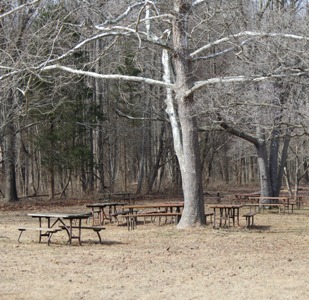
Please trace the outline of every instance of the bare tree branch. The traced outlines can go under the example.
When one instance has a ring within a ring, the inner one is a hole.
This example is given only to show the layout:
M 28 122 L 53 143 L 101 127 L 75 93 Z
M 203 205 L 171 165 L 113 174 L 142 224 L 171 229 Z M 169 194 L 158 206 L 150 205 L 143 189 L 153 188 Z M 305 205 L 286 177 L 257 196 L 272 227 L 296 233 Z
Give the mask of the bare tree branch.
M 42 0 L 35 0 L 29 3 L 24 4 L 17 7 L 1 15 L 0 14 L 0 19 L 4 18 L 4 17 L 8 16 L 13 13 L 16 12 L 21 9 L 25 7 L 30 6 L 41 1 Z
M 87 76 L 100 79 L 108 79 L 123 80 L 137 82 L 141 82 L 153 85 L 158 85 L 167 88 L 172 88 L 173 84 L 168 83 L 161 81 L 143 77 L 135 76 L 131 76 L 116 74 L 99 74 L 95 72 L 79 70 L 68 67 L 57 65 L 50 65 L 52 66 L 47 66 L 40 69 L 40 71 L 43 71 L 56 70 L 56 69 L 68 72 L 74 74 L 78 75 Z
M 273 33 L 259 32 L 249 31 L 245 31 L 237 34 L 230 35 L 221 39 L 212 42 L 198 49 L 190 54 L 190 57 L 193 58 L 202 52 L 209 49 L 214 46 L 221 44 L 225 42 L 229 42 L 238 38 L 243 37 L 247 37 L 247 36 L 263 38 L 276 37 L 281 37 L 292 39 L 300 40 L 309 41 L 309 37 L 305 36 L 291 34 L 283 33 Z
M 288 72 L 285 74 L 271 74 L 264 76 L 233 76 L 223 77 L 211 78 L 207 80 L 201 81 L 197 81 L 193 87 L 189 90 L 186 92 L 186 96 L 188 96 L 198 90 L 208 85 L 218 84 L 225 83 L 249 82 L 258 82 L 266 80 L 273 79 L 292 77 L 308 76 L 309 72 L 309 68 L 304 70 L 288 70 L 291 71 L 296 71 L 294 72 Z
M 97 30 L 98 29 L 101 30 L 105 28 L 106 25 L 115 24 L 122 20 L 129 15 L 129 14 L 133 9 L 138 7 L 143 6 L 145 5 L 145 1 L 141 1 L 127 7 L 127 9 L 121 14 L 119 14 L 117 18 L 113 19 L 106 20 L 105 22 L 99 25 L 95 26 Z M 147 1 L 150 2 L 152 1 Z

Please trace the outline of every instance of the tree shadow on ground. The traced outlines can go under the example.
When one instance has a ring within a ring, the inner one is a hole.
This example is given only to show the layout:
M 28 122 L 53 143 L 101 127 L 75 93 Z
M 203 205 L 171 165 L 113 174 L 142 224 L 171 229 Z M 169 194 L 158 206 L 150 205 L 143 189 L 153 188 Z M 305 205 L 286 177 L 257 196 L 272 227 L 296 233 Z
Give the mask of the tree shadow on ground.
M 255 225 L 251 226 L 245 228 L 248 230 L 261 231 L 269 231 L 271 228 L 271 226 L 261 225 Z
M 124 245 L 129 243 L 120 242 L 120 241 L 104 240 L 102 238 L 102 242 L 100 243 L 99 241 L 89 240 L 84 240 L 83 239 L 82 244 L 98 244 L 110 246 L 115 245 Z

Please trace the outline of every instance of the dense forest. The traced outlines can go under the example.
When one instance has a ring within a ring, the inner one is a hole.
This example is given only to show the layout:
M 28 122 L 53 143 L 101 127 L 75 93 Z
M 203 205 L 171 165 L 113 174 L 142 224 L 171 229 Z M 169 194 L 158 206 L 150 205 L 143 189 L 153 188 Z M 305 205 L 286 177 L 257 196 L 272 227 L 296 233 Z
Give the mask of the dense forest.
M 180 228 L 203 222 L 202 194 L 211 187 L 259 184 L 263 195 L 276 197 L 284 184 L 296 191 L 301 181 L 308 182 L 308 134 L 309 130 L 308 83 L 309 2 L 298 0 L 233 0 L 225 1 L 181 0 L 169 1 L 91 0 L 87 1 L 69 0 L 13 0 L 0 2 L 0 107 L 1 111 L 0 128 L 0 196 L 6 201 L 17 201 L 20 197 L 43 196 L 54 198 L 76 197 L 107 192 L 124 191 L 140 194 L 157 193 L 183 193 L 186 206 Z

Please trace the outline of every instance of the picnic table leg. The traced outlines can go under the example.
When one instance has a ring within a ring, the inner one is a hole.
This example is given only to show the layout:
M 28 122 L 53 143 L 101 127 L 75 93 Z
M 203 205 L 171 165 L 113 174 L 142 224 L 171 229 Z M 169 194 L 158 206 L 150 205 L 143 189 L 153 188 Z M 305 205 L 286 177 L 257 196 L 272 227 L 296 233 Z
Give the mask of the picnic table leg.
M 79 245 L 81 245 L 81 225 L 82 219 L 79 219 L 78 228 L 79 226 L 78 231 L 78 237 Z
M 132 215 L 131 214 L 130 221 L 130 227 L 132 230 L 135 229 L 135 221 L 136 217 L 135 217 Z
M 104 208 L 100 207 L 99 210 L 99 225 L 103 225 L 104 223 Z
M 175 217 L 175 221 L 177 225 L 178 224 L 180 220 L 181 216 L 180 218 L 180 215 L 178 215 Z M 176 213 L 180 213 L 180 207 L 176 207 Z
M 73 231 L 72 226 L 73 228 L 73 222 L 72 224 L 73 220 L 71 218 L 70 221 L 70 227 L 68 231 L 69 239 L 68 243 L 71 244 L 72 242 L 72 237 Z
M 109 219 L 103 207 L 102 208 L 102 218 L 101 225 L 104 225 L 105 223 L 105 219 Z M 110 213 L 109 211 L 108 213 Z M 109 209 L 110 211 L 110 208 Z
M 42 236 L 46 236 L 48 235 L 44 232 L 40 230 L 39 233 L 39 242 L 40 244 L 42 240 Z M 51 228 L 50 222 L 50 218 L 48 216 L 47 219 L 47 224 L 48 228 Z M 39 217 L 39 227 L 42 228 L 42 217 Z M 51 237 L 49 233 L 49 238 L 48 245 Z
M 233 217 L 233 210 L 229 208 L 228 208 L 226 212 L 228 217 L 228 227 L 230 227 L 230 217 L 234 218 Z M 226 222 L 226 220 L 224 221 Z M 224 224 L 226 225 L 226 223 Z
M 219 214 L 220 218 L 219 227 L 223 226 L 222 225 L 223 211 L 223 210 L 221 207 L 219 210 Z
M 51 238 L 53 234 L 52 232 L 49 232 L 48 239 L 48 246 L 50 246 Z
M 231 223 L 230 219 L 232 219 L 233 226 L 235 226 L 235 218 L 234 220 L 235 216 L 234 212 L 235 214 L 235 212 L 233 208 L 228 209 L 230 210 L 231 218 L 229 218 L 228 223 L 229 228 L 230 226 L 230 221 Z
M 230 212 L 226 209 L 222 209 L 224 208 L 220 209 L 222 210 L 221 216 L 221 220 L 224 219 L 224 226 L 226 226 L 227 218 L 229 219 L 229 215 L 226 215 Z M 222 225 L 222 221 L 220 224 L 220 228 Z
M 53 227 L 51 225 L 51 218 L 47 218 L 48 229 L 49 228 Z M 50 245 L 50 241 L 53 233 L 49 232 L 48 239 L 48 245 Z M 41 230 L 40 232 L 40 238 L 41 236 Z
M 127 226 L 128 230 L 130 230 L 130 225 L 129 221 L 130 217 L 128 216 L 124 217 L 126 218 Z
M 127 223 L 128 230 L 133 230 L 135 226 L 135 219 L 133 209 L 129 209 L 129 214 L 125 216 Z
M 94 207 L 91 207 L 92 213 L 92 226 L 96 225 L 95 224 L 95 212 Z
M 42 233 L 43 232 L 39 231 L 39 243 L 41 243 Z M 42 228 L 42 221 L 40 216 L 39 219 L 39 228 Z
M 117 217 L 116 219 L 115 214 L 117 213 L 117 209 L 115 205 L 113 208 L 113 209 L 110 214 L 110 220 L 112 223 L 113 219 L 114 216 L 115 220 L 116 221 L 117 221 Z
M 216 208 L 214 208 L 214 217 L 213 228 L 216 228 Z
M 108 209 L 108 216 L 110 220 L 111 223 L 112 221 L 112 216 L 111 218 L 112 212 L 112 206 L 110 205 Z
M 129 211 L 129 213 L 126 217 L 128 230 L 132 229 L 131 228 L 131 216 L 133 213 L 133 209 L 130 208 Z
M 180 220 L 180 215 L 177 215 L 175 218 L 176 224 L 178 224 Z

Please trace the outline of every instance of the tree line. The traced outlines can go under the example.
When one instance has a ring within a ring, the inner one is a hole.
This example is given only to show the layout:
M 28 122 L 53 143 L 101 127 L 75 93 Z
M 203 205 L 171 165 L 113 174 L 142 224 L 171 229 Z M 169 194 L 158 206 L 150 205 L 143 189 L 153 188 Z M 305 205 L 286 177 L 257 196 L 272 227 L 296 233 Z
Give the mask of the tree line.
M 182 191 L 185 203 L 184 213 L 177 227 L 182 228 L 204 224 L 204 209 L 203 194 L 211 185 L 259 183 L 263 196 L 278 196 L 285 179 L 288 186 L 298 186 L 301 180 L 307 180 L 307 154 L 308 111 L 307 90 L 308 64 L 308 1 L 245 1 L 241 0 L 223 1 L 184 0 L 166 1 L 110 1 L 106 0 L 74 1 L 17 0 L 0 5 L 0 45 L 1 125 L 0 129 L 1 169 L 1 194 L 6 201 L 15 201 L 22 197 L 45 195 L 52 198 L 121 190 L 141 193 Z

